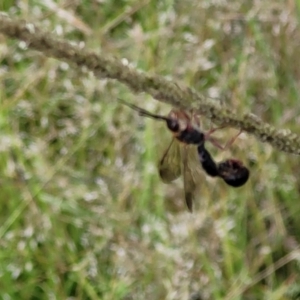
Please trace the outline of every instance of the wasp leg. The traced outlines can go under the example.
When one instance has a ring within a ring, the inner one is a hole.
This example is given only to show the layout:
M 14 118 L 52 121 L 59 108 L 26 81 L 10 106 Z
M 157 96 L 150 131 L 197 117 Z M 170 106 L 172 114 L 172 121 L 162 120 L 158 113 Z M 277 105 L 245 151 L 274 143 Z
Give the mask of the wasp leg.
M 225 128 L 223 127 L 218 127 L 220 128 L 216 128 L 212 129 L 205 133 L 205 139 L 211 143 L 213 145 L 219 149 L 223 151 L 228 150 L 232 145 L 238 137 L 242 132 L 242 130 L 239 131 L 237 135 L 236 135 L 226 142 L 225 146 L 223 146 L 219 143 L 217 139 L 211 136 L 212 133 L 219 129 Z

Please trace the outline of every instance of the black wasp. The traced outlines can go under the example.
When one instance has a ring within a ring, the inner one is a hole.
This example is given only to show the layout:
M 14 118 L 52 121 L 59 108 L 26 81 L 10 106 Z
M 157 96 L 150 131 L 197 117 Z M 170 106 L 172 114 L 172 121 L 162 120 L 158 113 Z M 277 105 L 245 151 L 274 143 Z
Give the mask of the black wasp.
M 248 169 L 244 166 L 242 162 L 236 159 L 229 159 L 216 163 L 205 147 L 205 141 L 209 140 L 218 147 L 221 147 L 215 143 L 215 140 L 210 137 L 210 134 L 204 134 L 199 127 L 199 122 L 195 115 L 191 114 L 191 116 L 183 110 L 178 110 L 172 109 L 168 116 L 164 116 L 153 114 L 135 105 L 129 103 L 123 100 L 119 99 L 120 102 L 137 111 L 140 115 L 152 118 L 158 120 L 165 121 L 168 128 L 173 133 L 173 139 L 163 154 L 158 166 L 159 174 L 163 182 L 169 183 L 178 178 L 181 174 L 183 175 L 185 198 L 188 209 L 192 212 L 194 195 L 197 187 L 197 181 L 199 170 L 198 166 L 200 162 L 204 171 L 210 176 L 222 178 L 227 184 L 233 187 L 238 187 L 243 185 L 247 182 L 250 173 Z M 179 147 L 181 143 L 184 147 Z M 177 139 L 180 143 L 176 142 Z

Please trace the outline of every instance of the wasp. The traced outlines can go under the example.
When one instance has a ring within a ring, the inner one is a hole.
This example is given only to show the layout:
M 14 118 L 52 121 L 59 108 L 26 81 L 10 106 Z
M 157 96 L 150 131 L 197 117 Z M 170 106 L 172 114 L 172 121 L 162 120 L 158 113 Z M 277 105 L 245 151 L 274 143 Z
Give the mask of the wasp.
M 210 136 L 210 133 L 206 134 L 200 130 L 199 122 L 195 115 L 189 115 L 186 111 L 180 110 L 172 109 L 168 115 L 164 116 L 150 113 L 144 109 L 120 99 L 117 100 L 139 113 L 139 115 L 166 122 L 166 125 L 173 135 L 173 138 L 159 161 L 158 169 L 161 180 L 165 183 L 169 183 L 175 180 L 181 175 L 183 176 L 185 199 L 188 210 L 192 213 L 193 205 L 193 200 L 197 185 L 196 179 L 200 171 L 197 167 L 200 163 L 206 174 L 212 177 L 220 177 L 229 185 L 233 187 L 238 187 L 243 185 L 247 182 L 250 173 L 247 167 L 244 166 L 242 162 L 236 159 L 229 159 L 216 163 L 211 155 L 205 147 L 205 141 L 209 141 L 219 148 L 221 148 L 219 144 Z M 184 145 L 180 148 L 180 143 Z

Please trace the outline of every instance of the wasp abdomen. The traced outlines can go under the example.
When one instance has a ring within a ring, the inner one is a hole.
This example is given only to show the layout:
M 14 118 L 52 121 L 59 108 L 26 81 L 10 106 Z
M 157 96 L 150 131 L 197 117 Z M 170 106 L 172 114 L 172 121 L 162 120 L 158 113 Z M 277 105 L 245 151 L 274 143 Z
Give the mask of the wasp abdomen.
M 248 180 L 250 173 L 247 167 L 245 167 L 241 161 L 234 159 L 229 159 L 227 160 L 218 164 L 219 176 L 222 177 L 225 182 L 229 185 L 235 187 L 239 187 L 245 184 Z
M 205 149 L 204 145 L 201 145 L 197 148 L 200 161 L 203 168 L 208 175 L 214 177 L 219 176 L 218 166 L 217 165 L 211 156 L 209 152 Z

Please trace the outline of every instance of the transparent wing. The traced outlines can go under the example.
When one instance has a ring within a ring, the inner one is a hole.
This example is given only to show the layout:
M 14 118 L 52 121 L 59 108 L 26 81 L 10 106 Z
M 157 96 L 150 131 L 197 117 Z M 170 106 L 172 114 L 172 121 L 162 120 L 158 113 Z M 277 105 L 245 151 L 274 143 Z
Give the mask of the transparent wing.
M 161 178 L 161 180 L 165 183 L 169 183 L 178 178 L 181 174 L 181 161 L 180 146 L 178 142 L 173 138 L 167 149 L 165 151 L 162 157 L 159 162 L 158 166 L 159 174 Z
M 196 146 L 190 145 L 183 145 L 181 149 L 182 161 L 182 168 L 184 188 L 185 198 L 187 206 L 191 213 L 193 209 L 193 201 L 195 197 L 196 192 L 199 186 L 201 179 L 200 163 L 199 160 Z

